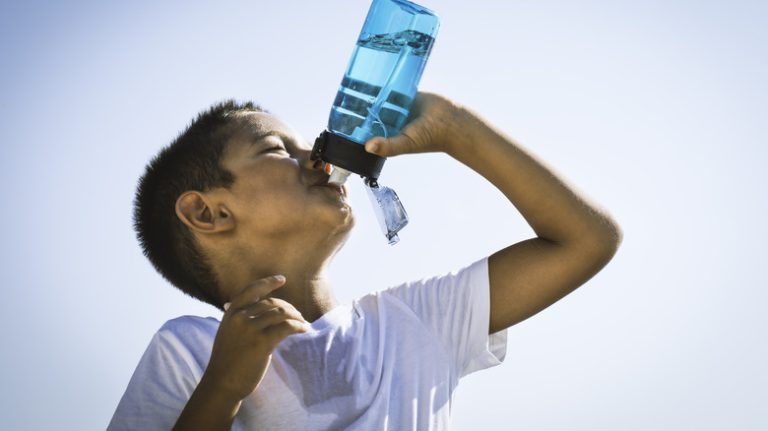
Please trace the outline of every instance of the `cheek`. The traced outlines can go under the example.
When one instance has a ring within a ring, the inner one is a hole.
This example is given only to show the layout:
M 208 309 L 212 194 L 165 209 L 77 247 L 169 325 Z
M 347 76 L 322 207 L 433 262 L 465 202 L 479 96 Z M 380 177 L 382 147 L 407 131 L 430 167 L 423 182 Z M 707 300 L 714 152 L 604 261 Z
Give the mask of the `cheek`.
M 288 224 L 290 221 L 302 219 L 306 216 L 309 204 L 309 198 L 304 191 L 293 185 L 282 183 L 284 184 L 275 184 L 270 187 L 261 189 L 258 195 L 254 195 L 254 211 L 278 223 Z

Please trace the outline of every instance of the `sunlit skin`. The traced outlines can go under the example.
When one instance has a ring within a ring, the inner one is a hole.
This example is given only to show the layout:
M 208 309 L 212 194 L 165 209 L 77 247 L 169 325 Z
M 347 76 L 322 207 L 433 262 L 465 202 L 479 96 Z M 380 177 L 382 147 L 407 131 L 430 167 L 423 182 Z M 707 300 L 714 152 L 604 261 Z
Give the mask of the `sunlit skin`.
M 292 304 L 310 323 L 336 305 L 326 275 L 326 269 L 332 258 L 345 242 L 354 224 L 354 218 L 345 187 L 341 191 L 329 186 L 319 186 L 327 181 L 326 165 L 309 160 L 311 145 L 285 122 L 270 114 L 249 112 L 236 115 L 231 125 L 234 136 L 227 142 L 221 165 L 235 176 L 234 185 L 203 192 L 189 191 L 180 198 L 176 207 L 181 219 L 192 229 L 199 244 L 209 258 L 219 280 L 222 300 L 227 303 L 246 286 L 262 278 L 278 274 L 285 276 L 287 283 L 271 295 Z

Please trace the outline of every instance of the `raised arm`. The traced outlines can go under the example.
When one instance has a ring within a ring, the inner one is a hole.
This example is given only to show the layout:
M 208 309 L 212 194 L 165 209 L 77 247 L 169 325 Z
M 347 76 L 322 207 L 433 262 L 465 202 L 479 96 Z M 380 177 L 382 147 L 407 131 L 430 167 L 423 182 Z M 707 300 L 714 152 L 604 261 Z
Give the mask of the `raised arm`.
M 415 100 L 410 121 L 399 135 L 388 139 L 375 137 L 365 145 L 367 150 L 383 156 L 422 152 L 442 151 L 474 170 L 496 186 L 518 210 L 538 236 L 515 243 L 493 254 L 489 259 L 491 310 L 489 332 L 493 333 L 515 324 L 539 312 L 586 282 L 610 261 L 622 240 L 621 230 L 607 213 L 571 187 L 550 168 L 518 144 L 465 107 L 460 106 L 439 95 L 420 92 Z

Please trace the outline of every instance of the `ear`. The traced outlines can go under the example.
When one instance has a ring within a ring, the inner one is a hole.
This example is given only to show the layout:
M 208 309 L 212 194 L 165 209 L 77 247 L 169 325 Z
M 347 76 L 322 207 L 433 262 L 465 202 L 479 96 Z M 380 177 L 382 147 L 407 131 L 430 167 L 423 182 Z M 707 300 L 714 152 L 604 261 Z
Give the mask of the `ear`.
M 235 226 L 235 221 L 233 215 L 224 205 L 216 204 L 212 198 L 206 194 L 195 191 L 186 191 L 176 200 L 175 210 L 178 217 L 184 224 L 194 231 L 206 234 L 222 232 L 232 230 Z

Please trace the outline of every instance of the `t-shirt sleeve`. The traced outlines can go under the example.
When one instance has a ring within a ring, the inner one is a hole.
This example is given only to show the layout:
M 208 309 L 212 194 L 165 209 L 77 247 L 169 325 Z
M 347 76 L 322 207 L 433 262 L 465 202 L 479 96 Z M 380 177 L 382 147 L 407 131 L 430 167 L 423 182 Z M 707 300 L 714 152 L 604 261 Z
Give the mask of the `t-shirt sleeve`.
M 171 430 L 196 386 L 202 371 L 194 355 L 180 339 L 172 327 L 167 324 L 154 335 L 133 374 L 108 427 L 108 431 L 129 430 Z
M 384 291 L 394 296 L 406 304 L 435 335 L 440 341 L 453 364 L 458 377 L 462 377 L 473 372 L 500 364 L 504 359 L 506 352 L 506 329 L 489 335 L 490 309 L 490 288 L 488 266 L 488 258 L 485 257 L 464 268 L 443 275 L 408 283 Z

